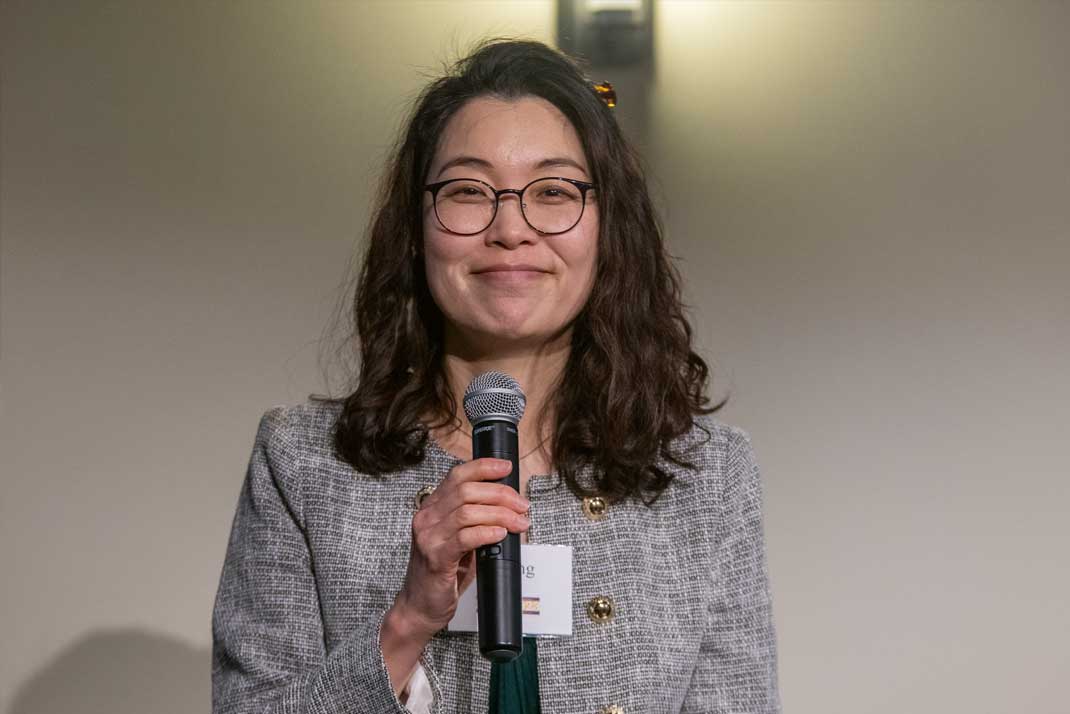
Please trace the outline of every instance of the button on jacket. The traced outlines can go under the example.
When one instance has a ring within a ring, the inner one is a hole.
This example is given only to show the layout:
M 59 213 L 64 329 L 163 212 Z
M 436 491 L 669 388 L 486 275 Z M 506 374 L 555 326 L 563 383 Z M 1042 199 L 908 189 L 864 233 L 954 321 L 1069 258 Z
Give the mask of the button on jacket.
M 746 433 L 703 416 L 674 446 L 695 468 L 662 465 L 677 476 L 651 507 L 635 500 L 612 504 L 597 521 L 587 516 L 579 500 L 553 474 L 530 479 L 530 542 L 573 545 L 573 637 L 540 640 L 538 666 L 542 711 L 555 714 L 596 713 L 611 705 L 629 713 L 779 713 L 775 641 L 763 538 L 759 474 Z M 394 695 L 377 640 L 381 619 L 400 588 L 409 556 L 414 493 L 437 484 L 458 461 L 431 441 L 421 464 L 383 476 L 361 474 L 332 454 L 332 430 L 340 407 L 315 400 L 302 406 L 273 408 L 263 416 L 238 503 L 213 614 L 213 711 L 217 714 L 245 713 L 378 714 L 407 711 Z M 434 694 L 434 714 L 486 714 L 489 665 L 479 654 L 475 634 L 439 632 L 420 658 Z M 591 618 L 587 606 L 598 598 L 599 615 Z

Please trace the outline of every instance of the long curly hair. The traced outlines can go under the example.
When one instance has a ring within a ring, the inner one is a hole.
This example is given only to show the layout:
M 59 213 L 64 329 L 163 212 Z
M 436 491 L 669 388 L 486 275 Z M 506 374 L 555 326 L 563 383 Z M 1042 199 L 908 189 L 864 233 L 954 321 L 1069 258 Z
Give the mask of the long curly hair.
M 428 290 L 423 264 L 421 210 L 426 177 L 440 137 L 449 119 L 469 100 L 486 96 L 510 100 L 531 95 L 549 101 L 571 122 L 581 140 L 597 191 L 600 223 L 596 274 L 590 298 L 572 325 L 570 354 L 553 396 L 551 446 L 554 469 L 576 496 L 599 495 L 613 502 L 634 496 L 651 504 L 673 479 L 665 460 L 681 466 L 690 465 L 670 445 L 693 427 L 695 414 L 714 412 L 726 403 L 707 406 L 708 365 L 692 349 L 692 331 L 682 306 L 679 276 L 669 258 L 637 153 L 625 138 L 611 111 L 573 60 L 546 45 L 531 41 L 495 40 L 484 43 L 421 93 L 400 137 L 381 186 L 377 212 L 372 221 L 352 310 L 360 361 L 356 383 L 341 402 L 334 438 L 337 455 L 362 473 L 385 474 L 421 462 L 430 435 L 420 416 L 439 415 L 439 427 L 451 422 L 457 406 L 443 367 L 444 318 Z M 593 481 L 578 476 L 592 465 Z

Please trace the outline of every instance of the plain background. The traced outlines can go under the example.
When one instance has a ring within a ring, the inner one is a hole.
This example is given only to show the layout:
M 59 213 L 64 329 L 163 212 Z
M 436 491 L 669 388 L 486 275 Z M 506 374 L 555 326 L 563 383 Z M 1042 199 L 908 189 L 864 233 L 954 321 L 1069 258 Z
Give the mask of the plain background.
M 619 111 L 647 107 L 641 146 L 687 288 L 699 345 L 715 366 L 715 393 L 732 393 L 721 419 L 749 430 L 763 469 L 768 549 L 776 609 L 783 700 L 789 712 L 1067 712 L 1059 680 L 1070 671 L 1067 454 L 1070 414 L 1070 5 L 1062 2 L 827 2 L 817 3 L 665 2 L 657 5 L 655 67 L 646 99 L 622 96 Z M 260 413 L 324 389 L 317 358 L 360 240 L 377 178 L 401 117 L 425 79 L 481 36 L 521 35 L 553 42 L 552 2 L 21 2 L 3 4 L 2 173 L 0 216 L 0 559 L 0 710 L 9 714 L 187 712 L 209 710 L 210 613 L 236 501 Z

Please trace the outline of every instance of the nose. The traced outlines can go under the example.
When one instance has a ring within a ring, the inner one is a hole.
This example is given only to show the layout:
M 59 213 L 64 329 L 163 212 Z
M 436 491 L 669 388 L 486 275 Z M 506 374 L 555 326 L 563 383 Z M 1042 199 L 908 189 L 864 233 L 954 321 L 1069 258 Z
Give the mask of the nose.
M 522 245 L 535 242 L 538 238 L 538 233 L 528 225 L 522 212 L 521 197 L 513 193 L 505 193 L 500 196 L 497 214 L 485 234 L 485 239 L 488 245 L 497 245 L 510 249 L 514 249 Z

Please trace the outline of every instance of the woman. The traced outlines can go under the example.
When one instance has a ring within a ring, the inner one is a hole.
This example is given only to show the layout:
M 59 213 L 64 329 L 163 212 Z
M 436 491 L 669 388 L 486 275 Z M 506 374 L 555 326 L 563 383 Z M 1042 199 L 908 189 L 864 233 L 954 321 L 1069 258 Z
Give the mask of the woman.
M 746 434 L 706 417 L 707 365 L 691 350 L 691 332 L 637 160 L 601 97 L 569 59 L 537 42 L 487 43 L 423 92 L 389 170 L 370 235 L 354 310 L 362 360 L 356 388 L 344 399 L 271 410 L 263 417 L 238 507 L 214 612 L 213 700 L 215 712 L 527 712 L 778 712 L 775 646 L 762 534 L 758 472 Z M 473 549 L 501 540 L 511 530 L 529 542 L 573 546 L 572 636 L 526 642 L 519 662 L 492 668 L 479 654 L 475 635 L 444 631 L 473 575 Z M 495 482 L 509 470 L 494 459 L 471 460 L 471 438 L 458 405 L 471 378 L 493 368 L 517 378 L 527 397 L 527 414 L 519 424 L 521 493 Z

